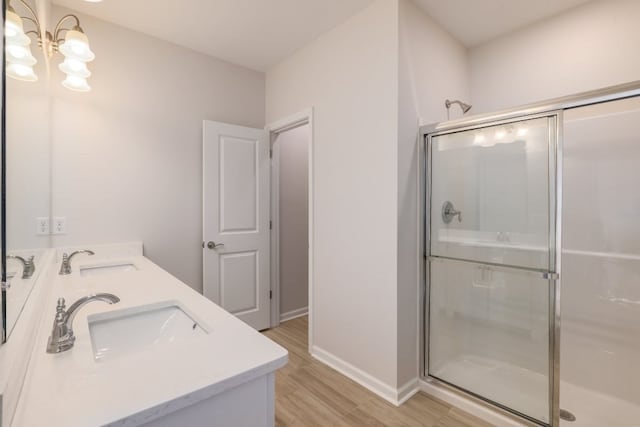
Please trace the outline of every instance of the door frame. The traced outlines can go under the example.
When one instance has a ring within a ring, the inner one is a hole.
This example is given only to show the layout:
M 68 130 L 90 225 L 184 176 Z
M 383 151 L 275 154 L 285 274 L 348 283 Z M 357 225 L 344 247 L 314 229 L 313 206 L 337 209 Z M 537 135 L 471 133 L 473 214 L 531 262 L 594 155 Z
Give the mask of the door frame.
M 309 126 L 308 147 L 308 289 L 308 317 L 309 321 L 308 340 L 308 346 L 310 351 L 313 341 L 313 270 L 314 202 L 314 149 L 313 106 L 269 124 L 265 128 L 269 133 L 271 150 L 274 149 L 274 143 L 278 135 L 286 131 L 305 125 Z M 271 327 L 277 327 L 280 323 L 280 280 L 279 261 L 280 257 L 279 248 L 279 232 L 280 228 L 278 203 L 279 199 L 279 155 L 272 150 L 271 169 L 271 218 L 272 222 L 271 239 L 271 289 L 272 293 L 271 306 Z

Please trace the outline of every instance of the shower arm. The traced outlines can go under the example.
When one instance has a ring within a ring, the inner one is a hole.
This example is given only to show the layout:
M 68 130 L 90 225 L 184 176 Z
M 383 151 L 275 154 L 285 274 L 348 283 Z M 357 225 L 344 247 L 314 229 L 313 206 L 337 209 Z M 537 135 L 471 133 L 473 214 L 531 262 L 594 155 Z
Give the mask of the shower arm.
M 450 109 L 451 105 L 455 104 L 459 105 L 464 115 L 465 114 L 472 108 L 472 105 L 458 100 L 454 100 L 452 101 L 446 98 L 445 102 L 445 106 L 447 110 L 447 120 L 450 120 Z

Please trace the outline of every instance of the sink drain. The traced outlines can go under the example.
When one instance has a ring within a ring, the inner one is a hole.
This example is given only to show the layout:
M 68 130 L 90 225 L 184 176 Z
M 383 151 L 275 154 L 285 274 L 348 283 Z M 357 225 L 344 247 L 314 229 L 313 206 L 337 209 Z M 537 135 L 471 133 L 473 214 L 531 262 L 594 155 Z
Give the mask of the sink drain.
M 560 419 L 566 421 L 572 422 L 576 421 L 576 417 L 570 412 L 566 410 L 562 409 L 560 411 Z

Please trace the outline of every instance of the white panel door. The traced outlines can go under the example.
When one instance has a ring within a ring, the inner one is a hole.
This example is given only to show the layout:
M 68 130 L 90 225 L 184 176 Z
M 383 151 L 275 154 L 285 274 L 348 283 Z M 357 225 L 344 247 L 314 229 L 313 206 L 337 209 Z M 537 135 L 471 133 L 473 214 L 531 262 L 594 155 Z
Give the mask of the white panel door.
M 209 121 L 204 121 L 203 138 L 203 291 L 204 295 L 256 329 L 267 329 L 270 325 L 270 232 L 269 228 L 270 188 L 270 166 L 268 133 L 262 130 Z

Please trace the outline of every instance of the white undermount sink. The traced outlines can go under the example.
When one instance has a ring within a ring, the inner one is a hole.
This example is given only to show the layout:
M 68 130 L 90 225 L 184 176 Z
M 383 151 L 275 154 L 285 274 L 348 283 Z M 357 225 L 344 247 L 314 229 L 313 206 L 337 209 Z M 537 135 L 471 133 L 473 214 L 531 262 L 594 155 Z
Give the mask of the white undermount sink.
M 183 309 L 179 302 L 170 301 L 160 303 L 97 314 L 88 316 L 89 327 L 94 354 L 96 361 L 102 361 L 144 350 L 148 350 L 169 345 L 178 345 L 182 342 L 191 338 L 206 335 L 207 331 Z
M 96 265 L 88 265 L 80 267 L 80 275 L 84 277 L 85 276 L 94 276 L 107 275 L 117 273 L 128 272 L 133 271 L 137 271 L 138 269 L 135 264 L 127 262 L 123 262 L 121 263 L 115 263 Z

